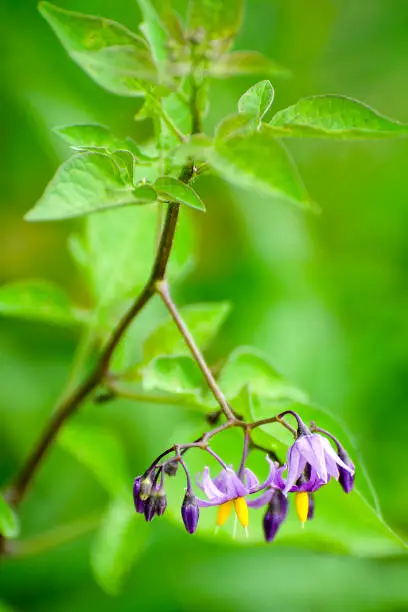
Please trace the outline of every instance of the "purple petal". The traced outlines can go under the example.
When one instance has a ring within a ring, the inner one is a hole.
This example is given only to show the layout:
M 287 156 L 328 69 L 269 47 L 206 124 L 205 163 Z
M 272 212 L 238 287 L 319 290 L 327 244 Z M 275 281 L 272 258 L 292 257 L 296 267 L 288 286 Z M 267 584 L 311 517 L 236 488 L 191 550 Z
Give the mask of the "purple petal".
M 253 508 L 259 508 L 269 503 L 273 493 L 273 489 L 267 489 L 262 495 L 257 498 L 253 499 L 248 499 L 246 500 L 247 504 L 248 507 Z
M 222 494 L 217 498 L 209 500 L 207 500 L 196 498 L 198 506 L 201 507 L 212 507 L 221 505 L 226 502 L 231 500 L 226 495 Z
M 277 470 L 278 464 L 274 461 L 273 461 L 267 454 L 266 459 L 269 464 L 270 468 L 269 473 L 265 481 L 260 484 L 257 489 L 259 491 L 270 485 L 275 485 L 275 481 L 278 470 L 278 468 Z M 251 493 L 257 491 L 250 491 Z
M 319 477 L 326 482 L 328 478 L 325 460 L 324 446 L 323 446 L 322 442 L 324 438 L 318 434 L 302 435 L 296 440 L 295 445 L 297 445 L 298 450 L 305 459 L 316 471 Z
M 259 481 L 255 474 L 248 468 L 245 468 L 244 473 L 244 482 L 246 487 L 250 493 L 259 489 Z
M 323 443 L 323 447 L 327 463 L 327 457 L 331 458 L 342 468 L 351 474 L 355 473 L 354 472 L 354 466 L 348 465 L 341 459 L 339 455 L 337 455 L 330 443 L 326 438 L 322 438 Z
M 225 480 L 224 482 L 226 490 L 225 494 L 229 499 L 233 499 L 239 497 L 245 497 L 249 492 L 248 490 L 240 479 L 232 469 L 228 467 L 224 471 L 224 476 Z
M 224 492 L 219 489 L 213 482 L 210 477 L 209 468 L 205 467 L 202 475 L 202 479 L 200 487 L 208 498 L 209 500 L 218 498 L 223 496 Z
M 298 444 L 299 438 L 289 449 L 287 458 L 288 472 L 286 483 L 283 493 L 286 495 L 299 478 L 302 473 L 304 469 L 306 464 L 306 460 L 300 452 L 299 453 Z

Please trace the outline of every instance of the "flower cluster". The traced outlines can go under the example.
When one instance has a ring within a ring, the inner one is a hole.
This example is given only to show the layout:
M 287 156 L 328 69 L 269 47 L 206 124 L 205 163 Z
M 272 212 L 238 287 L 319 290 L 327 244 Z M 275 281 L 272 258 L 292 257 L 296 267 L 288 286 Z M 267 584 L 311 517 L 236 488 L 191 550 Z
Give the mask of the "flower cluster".
M 331 433 L 313 426 L 313 431 L 307 427 L 296 413 L 288 411 L 279 416 L 291 413 L 297 420 L 296 439 L 288 451 L 285 464 L 281 465 L 267 455 L 266 459 L 269 465 L 269 472 L 266 480 L 260 482 L 255 474 L 246 465 L 249 444 L 249 430 L 246 431 L 242 459 L 237 471 L 223 462 L 204 441 L 174 447 L 161 455 L 144 474 L 135 479 L 133 492 L 136 511 L 144 514 L 146 521 L 151 521 L 155 515 L 160 516 L 165 512 L 167 503 L 164 487 L 165 475 L 175 475 L 179 464 L 184 468 L 187 481 L 186 493 L 181 508 L 181 517 L 189 534 L 196 532 L 201 508 L 218 506 L 217 525 L 222 526 L 234 510 L 242 528 L 247 529 L 249 521 L 249 508 L 265 508 L 263 528 L 266 541 L 271 542 L 288 513 L 288 497 L 294 493 L 296 513 L 303 524 L 314 517 L 314 493 L 332 479 L 337 480 L 346 494 L 353 489 L 355 468 L 350 458 L 340 443 Z M 195 496 L 190 475 L 183 458 L 184 454 L 192 447 L 201 448 L 209 452 L 222 466 L 220 474 L 212 479 L 207 466 L 197 479 L 197 485 L 204 494 L 203 498 Z M 161 460 L 172 451 L 176 454 L 171 459 Z

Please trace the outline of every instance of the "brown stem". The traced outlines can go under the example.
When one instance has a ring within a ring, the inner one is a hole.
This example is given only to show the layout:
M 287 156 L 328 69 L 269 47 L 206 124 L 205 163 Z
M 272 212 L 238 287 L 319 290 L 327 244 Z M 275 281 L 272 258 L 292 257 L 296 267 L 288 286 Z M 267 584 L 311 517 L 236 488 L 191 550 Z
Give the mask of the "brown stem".
M 167 282 L 164 279 L 156 283 L 156 289 L 170 313 L 193 356 L 196 362 L 204 376 L 209 387 L 227 419 L 233 422 L 237 420 L 225 397 L 215 380 L 204 358 L 196 344 L 191 334 L 171 298 Z
M 80 405 L 103 380 L 108 371 L 111 358 L 115 350 L 130 324 L 154 295 L 156 288 L 156 283 L 164 278 L 173 242 L 178 216 L 179 204 L 170 204 L 168 209 L 157 252 L 150 279 L 140 294 L 114 330 L 102 351 L 96 366 L 78 388 L 60 402 L 37 443 L 12 484 L 8 497 L 13 505 L 17 506 L 21 501 L 38 468 L 48 449 L 62 426 Z M 193 165 L 188 163 L 188 167 L 184 169 L 180 178 L 185 182 L 191 180 L 193 173 Z

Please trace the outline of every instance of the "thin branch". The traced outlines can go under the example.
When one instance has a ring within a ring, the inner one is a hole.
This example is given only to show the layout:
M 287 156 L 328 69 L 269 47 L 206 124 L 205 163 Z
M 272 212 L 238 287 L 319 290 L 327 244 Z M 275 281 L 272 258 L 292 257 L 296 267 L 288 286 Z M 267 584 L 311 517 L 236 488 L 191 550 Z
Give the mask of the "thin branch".
M 204 358 L 196 344 L 191 334 L 171 298 L 167 282 L 163 280 L 156 283 L 156 289 L 170 313 L 201 371 L 203 374 L 210 389 L 221 408 L 224 414 L 229 421 L 235 421 L 236 419 L 233 412 L 228 404 L 224 395 L 215 380 Z
M 179 209 L 179 205 L 169 205 L 151 276 L 144 288 L 133 304 L 119 322 L 101 353 L 98 361 L 94 369 L 78 387 L 58 404 L 50 420 L 46 425 L 40 438 L 12 484 L 8 496 L 12 504 L 16 506 L 20 503 L 40 464 L 50 446 L 64 423 L 68 420 L 81 404 L 103 380 L 109 369 L 110 361 L 115 350 L 131 323 L 155 294 L 156 282 L 163 279 L 167 267 L 175 232 Z M 187 183 L 193 175 L 193 170 L 190 162 L 179 177 Z

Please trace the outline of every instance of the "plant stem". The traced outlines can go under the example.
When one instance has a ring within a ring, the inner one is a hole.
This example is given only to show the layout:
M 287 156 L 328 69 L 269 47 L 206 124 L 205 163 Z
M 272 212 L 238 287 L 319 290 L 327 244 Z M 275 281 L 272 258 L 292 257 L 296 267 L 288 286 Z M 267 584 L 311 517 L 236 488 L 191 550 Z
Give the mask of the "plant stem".
M 204 358 L 196 344 L 192 336 L 185 323 L 181 317 L 170 295 L 168 284 L 165 280 L 156 282 L 156 289 L 170 313 L 193 356 L 196 362 L 204 376 L 209 387 L 228 421 L 236 421 L 234 414 L 227 402 L 225 397 L 215 380 Z
M 18 506 L 25 494 L 41 462 L 60 429 L 81 404 L 104 379 L 108 372 L 111 359 L 114 352 L 131 323 L 155 294 L 156 283 L 164 278 L 170 254 L 176 227 L 179 209 L 179 204 L 170 204 L 167 213 L 151 275 L 143 290 L 130 308 L 118 323 L 102 351 L 95 367 L 79 386 L 59 403 L 49 421 L 46 425 L 40 438 L 12 484 L 7 497 L 14 506 Z M 190 163 L 187 169 L 183 169 L 182 178 L 186 183 L 191 179 L 193 171 Z

